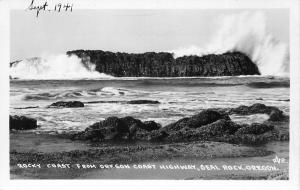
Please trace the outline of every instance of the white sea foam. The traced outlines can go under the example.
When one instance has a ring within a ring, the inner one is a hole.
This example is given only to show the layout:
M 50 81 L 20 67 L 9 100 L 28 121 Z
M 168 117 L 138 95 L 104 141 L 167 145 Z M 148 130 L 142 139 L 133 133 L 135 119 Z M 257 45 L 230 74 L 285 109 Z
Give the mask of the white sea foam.
M 172 51 L 175 57 L 178 57 L 186 55 L 196 55 L 201 56 L 212 53 L 219 54 L 227 52 L 238 51 L 245 53 L 257 64 L 262 75 L 287 75 L 289 72 L 289 49 L 288 45 L 276 39 L 267 29 L 265 15 L 261 12 L 249 13 L 251 12 L 244 12 L 244 13 L 228 15 L 218 20 L 217 26 L 220 26 L 207 45 L 203 47 L 193 46 L 183 47 Z
M 90 63 L 83 64 L 79 58 L 74 55 L 70 56 L 63 54 L 59 55 L 48 55 L 41 58 L 34 58 L 22 60 L 21 62 L 13 64 L 10 69 L 10 75 L 12 78 L 25 79 L 36 79 L 40 80 L 55 79 L 99 79 L 112 78 L 114 77 L 95 71 L 95 65 Z

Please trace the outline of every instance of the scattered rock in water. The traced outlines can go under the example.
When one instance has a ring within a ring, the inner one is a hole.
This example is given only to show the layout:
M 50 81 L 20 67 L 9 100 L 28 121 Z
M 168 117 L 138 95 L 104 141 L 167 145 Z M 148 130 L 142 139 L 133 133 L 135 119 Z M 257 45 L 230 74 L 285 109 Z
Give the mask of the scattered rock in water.
M 236 108 L 227 109 L 225 113 L 232 114 L 248 115 L 255 114 L 267 114 L 270 116 L 269 120 L 274 121 L 280 121 L 287 120 L 288 118 L 288 116 L 284 115 L 283 111 L 282 111 L 276 107 L 272 106 L 267 106 L 263 104 L 259 103 L 257 103 L 250 106 L 245 106 L 243 105 Z
M 59 101 L 57 102 L 56 102 L 50 105 L 49 107 L 60 107 L 71 108 L 84 107 L 84 104 L 82 102 L 78 101 L 66 101 L 68 102 L 63 101 Z
M 149 100 L 133 100 L 126 102 L 129 104 L 160 104 L 160 102 L 159 101 Z
M 10 130 L 25 130 L 36 129 L 38 127 L 37 124 L 37 120 L 35 119 L 23 116 L 19 116 L 15 115 L 13 116 L 9 116 L 9 126 Z

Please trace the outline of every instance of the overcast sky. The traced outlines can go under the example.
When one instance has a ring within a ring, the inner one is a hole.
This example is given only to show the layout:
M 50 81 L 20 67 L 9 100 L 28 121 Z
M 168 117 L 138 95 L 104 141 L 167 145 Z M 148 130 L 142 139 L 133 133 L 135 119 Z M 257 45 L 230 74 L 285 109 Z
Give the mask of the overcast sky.
M 38 18 L 36 18 L 33 11 L 13 10 L 11 13 L 11 61 L 36 56 L 40 56 L 45 53 L 52 54 L 63 53 L 69 50 L 80 49 L 98 49 L 110 51 L 132 52 L 161 51 L 168 51 L 183 47 L 194 45 L 201 47 L 207 43 L 218 28 L 218 20 L 224 16 L 245 11 L 246 10 L 74 10 L 68 13 L 41 12 Z M 260 10 L 265 14 L 267 29 L 279 40 L 288 43 L 289 39 L 289 14 L 288 10 L 282 9 Z

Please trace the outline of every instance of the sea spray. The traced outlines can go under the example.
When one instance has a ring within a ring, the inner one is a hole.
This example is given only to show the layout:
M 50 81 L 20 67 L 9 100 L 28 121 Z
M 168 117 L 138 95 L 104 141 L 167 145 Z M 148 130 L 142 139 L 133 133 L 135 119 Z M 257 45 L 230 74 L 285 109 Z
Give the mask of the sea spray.
M 251 12 L 244 12 L 244 13 L 228 15 L 218 20 L 217 26 L 220 26 L 212 37 L 207 46 L 201 48 L 194 45 L 187 47 L 177 49 L 172 51 L 175 57 L 180 57 L 186 55 L 195 55 L 202 56 L 208 54 L 221 54 L 227 52 L 239 51 L 244 53 L 250 57 L 257 65 L 262 75 L 285 75 L 289 73 L 289 50 L 288 45 L 274 38 L 274 36 L 267 31 L 266 20 L 265 15 L 261 12 L 249 13 Z
M 41 57 L 26 59 L 12 65 L 10 69 L 10 75 L 12 78 L 25 79 L 37 79 L 41 80 L 54 79 L 86 79 L 107 78 L 111 78 L 111 76 L 95 71 L 95 65 L 90 63 L 83 64 L 79 58 L 74 55 L 70 56 L 63 54 L 57 55 L 49 55 Z

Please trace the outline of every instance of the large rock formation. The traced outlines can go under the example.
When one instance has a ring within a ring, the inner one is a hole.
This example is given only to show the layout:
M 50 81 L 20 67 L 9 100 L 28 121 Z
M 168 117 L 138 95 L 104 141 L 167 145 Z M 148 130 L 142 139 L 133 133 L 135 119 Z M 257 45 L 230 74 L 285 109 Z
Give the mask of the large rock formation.
M 107 51 L 95 50 L 76 50 L 72 51 L 68 51 L 66 55 L 75 55 L 82 59 L 82 62 L 86 65 L 90 62 L 96 65 L 96 71 L 118 77 L 176 77 L 207 76 L 225 76 L 248 75 L 255 75 L 260 74 L 257 66 L 252 62 L 248 56 L 240 52 L 230 52 L 218 55 L 214 54 L 205 55 L 201 57 L 197 56 L 187 56 L 179 57 L 175 59 L 171 53 L 161 52 L 158 53 L 154 52 L 140 53 L 142 54 L 115 53 Z

